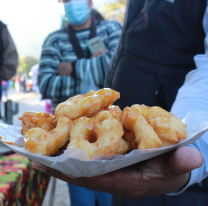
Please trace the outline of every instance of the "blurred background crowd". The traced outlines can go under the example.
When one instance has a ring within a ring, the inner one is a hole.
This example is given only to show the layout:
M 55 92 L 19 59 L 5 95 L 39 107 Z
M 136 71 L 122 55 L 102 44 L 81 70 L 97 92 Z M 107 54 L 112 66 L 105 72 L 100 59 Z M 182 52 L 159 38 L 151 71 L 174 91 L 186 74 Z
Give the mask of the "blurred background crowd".
M 38 66 L 40 59 L 41 51 L 43 43 L 48 34 L 59 29 L 63 26 L 64 19 L 61 13 L 61 9 L 57 9 L 58 5 L 56 0 L 29 0 L 31 1 L 22 0 L 16 1 L 14 0 L 7 1 L 1 2 L 0 13 L 0 20 L 5 23 L 12 37 L 17 49 L 19 57 L 19 64 L 17 69 L 17 73 L 9 80 L 7 82 L 3 81 L 2 84 L 3 96 L 7 97 L 7 96 L 10 92 L 14 93 L 14 91 L 19 92 L 25 93 L 30 92 L 39 92 L 37 85 L 38 70 Z M 107 20 L 113 20 L 118 21 L 122 26 L 124 17 L 126 4 L 127 0 L 93 0 L 94 8 Z M 7 12 L 9 8 L 10 12 Z M 9 93 L 6 93 L 7 90 Z

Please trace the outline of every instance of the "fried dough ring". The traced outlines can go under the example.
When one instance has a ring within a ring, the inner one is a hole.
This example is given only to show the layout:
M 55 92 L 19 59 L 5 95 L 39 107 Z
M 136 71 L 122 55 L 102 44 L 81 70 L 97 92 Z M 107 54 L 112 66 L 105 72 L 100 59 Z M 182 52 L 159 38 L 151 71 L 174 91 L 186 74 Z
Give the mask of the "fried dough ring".
M 74 146 L 86 152 L 90 158 L 91 159 L 93 159 L 93 156 L 97 154 L 103 154 L 107 156 L 112 156 L 120 146 L 121 139 L 123 134 L 123 129 L 121 124 L 117 119 L 113 118 L 111 119 L 106 119 L 101 122 L 96 123 L 93 128 L 93 130 L 95 133 L 97 137 L 97 141 L 93 142 L 95 143 L 90 143 L 88 140 L 79 138 L 75 139 L 74 139 L 69 143 L 68 147 Z M 86 136 L 83 137 L 86 138 Z
M 114 153 L 119 154 L 124 154 L 128 152 L 130 148 L 129 143 L 122 139 L 123 131 L 122 125 L 118 119 L 117 119 L 121 112 L 120 107 L 110 107 L 97 113 L 97 114 L 90 118 L 82 117 L 74 121 L 71 128 L 70 133 L 70 143 L 68 147 L 75 146 L 85 151 L 92 160 L 93 155 L 99 154 L 103 154 L 107 156 L 113 155 Z M 112 144 L 109 140 L 110 137 L 113 141 Z M 109 127 L 111 130 L 110 132 Z M 115 135 L 115 137 L 112 136 Z M 108 135 L 109 132 L 109 137 Z
M 132 108 L 133 108 L 140 112 L 141 114 L 148 122 L 153 128 L 156 133 L 157 133 L 163 144 L 162 146 L 164 147 L 172 145 L 177 143 L 182 139 L 186 139 L 186 133 L 187 135 L 186 129 L 186 125 L 182 123 L 180 119 L 176 117 L 172 114 L 159 107 L 150 107 L 143 105 L 133 105 Z
M 120 99 L 120 93 L 110 89 L 102 89 L 100 90 L 94 94 L 92 92 L 86 95 L 86 97 L 80 100 L 81 101 L 74 100 L 74 98 L 70 99 L 65 102 L 58 105 L 55 112 L 55 116 L 58 117 L 62 116 L 66 116 L 70 119 L 74 120 L 81 117 L 85 116 L 89 117 L 91 116 L 100 110 L 106 107 L 112 105 L 119 97 Z M 79 98 L 78 96 L 75 98 Z
M 135 140 L 138 145 L 137 149 L 145 149 L 158 148 L 162 146 L 162 143 L 160 139 L 153 129 L 147 122 L 143 116 L 136 110 L 132 108 L 128 107 L 126 107 L 123 112 L 122 117 L 121 115 L 121 120 L 125 129 L 129 130 L 135 134 Z
M 70 133 L 70 141 L 72 141 L 76 139 L 83 139 L 88 141 L 91 143 L 95 142 L 97 139 L 96 134 L 93 128 L 96 123 L 101 122 L 106 119 L 114 118 L 118 120 L 119 119 L 122 112 L 118 106 L 114 106 L 110 107 L 105 109 L 107 110 L 103 110 L 99 112 L 93 117 L 89 118 L 85 117 L 82 117 L 74 121 L 71 128 Z M 126 154 L 130 149 L 130 144 L 122 138 L 121 138 L 119 147 L 115 152 L 115 154 Z
M 22 117 L 17 118 L 20 120 L 21 120 L 22 127 L 21 131 L 22 135 L 25 135 L 27 131 L 33 128 L 40 128 L 48 130 L 50 130 L 56 127 L 57 122 L 56 117 L 46 112 L 42 112 L 36 113 L 37 112 L 27 111 L 29 112 L 25 112 Z
M 74 121 L 71 127 L 70 132 L 70 142 L 71 142 L 76 139 L 82 139 L 87 140 L 91 143 L 96 141 L 97 140 L 96 135 L 93 129 L 94 125 L 94 118 L 93 118 L 82 117 Z
M 47 156 L 54 155 L 58 152 L 60 148 L 66 144 L 69 139 L 69 130 L 72 120 L 66 117 L 60 117 L 57 124 L 57 127 L 53 129 L 50 131 L 40 128 L 34 128 L 30 130 L 26 133 L 24 138 L 25 148 L 26 149 L 32 153 L 39 153 Z

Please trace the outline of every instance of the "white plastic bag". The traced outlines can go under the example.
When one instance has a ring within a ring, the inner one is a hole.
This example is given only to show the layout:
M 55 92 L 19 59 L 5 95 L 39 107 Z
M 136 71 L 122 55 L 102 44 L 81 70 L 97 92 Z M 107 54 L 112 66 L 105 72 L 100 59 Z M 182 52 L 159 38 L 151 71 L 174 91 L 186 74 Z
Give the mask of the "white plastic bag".
M 91 62 L 87 61 L 87 67 L 85 73 L 84 79 L 81 87 L 81 94 L 85 94 L 89 93 L 90 90 L 98 91 L 100 88 L 97 86 L 96 85 L 92 76 L 90 69 L 90 63 Z

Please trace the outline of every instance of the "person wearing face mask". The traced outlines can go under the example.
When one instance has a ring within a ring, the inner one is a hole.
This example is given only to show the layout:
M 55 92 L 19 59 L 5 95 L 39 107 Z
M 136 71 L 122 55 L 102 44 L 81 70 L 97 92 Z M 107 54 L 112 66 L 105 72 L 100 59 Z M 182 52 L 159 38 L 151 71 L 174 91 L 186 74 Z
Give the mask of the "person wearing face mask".
M 122 26 L 116 21 L 106 21 L 101 19 L 97 20 L 92 10 L 93 0 L 60 0 L 59 2 L 63 9 L 64 16 L 67 21 L 66 27 L 54 32 L 48 36 L 43 44 L 38 79 L 38 83 L 43 99 L 52 99 L 52 110 L 54 114 L 56 106 L 60 103 L 73 96 L 80 94 L 86 71 L 88 64 L 90 67 L 90 71 L 95 84 L 99 88 L 103 88 L 104 81 L 109 63 L 120 38 Z M 88 48 L 87 41 L 97 36 L 99 36 L 103 42 L 107 50 L 100 50 L 92 54 Z
M 102 20 L 102 17 L 96 12 L 92 8 L 93 3 L 92 0 L 60 0 L 59 2 L 63 10 L 65 19 L 67 22 L 66 27 L 54 32 L 47 37 L 43 45 L 38 76 L 38 83 L 43 99 L 51 99 L 52 103 L 52 112 L 54 112 L 57 105 L 62 102 L 73 96 L 80 94 L 82 91 L 83 82 L 86 75 L 86 71 L 90 72 L 97 88 L 103 88 L 104 81 L 109 63 L 114 52 L 116 46 L 120 38 L 121 32 L 121 25 L 115 21 L 108 21 Z M 111 206 L 111 195 L 107 193 L 86 189 L 69 184 L 71 200 L 71 205 L 74 206 L 78 205 L 81 206 L 94 206 L 97 200 L 100 206 Z M 87 41 L 97 36 L 99 36 L 102 40 L 107 50 L 100 50 L 92 54 L 90 52 L 87 46 Z M 89 66 L 87 71 L 87 65 Z

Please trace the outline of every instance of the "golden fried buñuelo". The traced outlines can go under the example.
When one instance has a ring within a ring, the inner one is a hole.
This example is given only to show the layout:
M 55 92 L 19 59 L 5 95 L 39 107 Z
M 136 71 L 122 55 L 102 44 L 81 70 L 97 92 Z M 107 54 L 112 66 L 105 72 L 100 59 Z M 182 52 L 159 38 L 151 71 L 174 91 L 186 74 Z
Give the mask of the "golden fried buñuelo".
M 117 92 L 113 90 L 105 88 L 100 90 L 94 94 L 92 93 L 93 95 L 88 94 L 86 98 L 84 98 L 79 101 L 74 101 L 74 102 L 70 99 L 65 102 L 58 105 L 55 112 L 55 116 L 58 117 L 62 116 L 66 116 L 71 119 L 74 120 L 81 117 L 85 116 L 89 117 L 105 107 L 112 105 L 119 97 L 120 99 L 120 93 Z
M 123 129 L 121 124 L 118 120 L 114 119 L 107 119 L 103 121 L 98 123 L 94 125 L 94 130 L 97 136 L 97 141 L 93 143 L 91 143 L 87 140 L 83 139 L 76 139 L 72 140 L 68 146 L 69 147 L 74 146 L 86 152 L 90 158 L 91 160 L 95 154 L 103 154 L 107 156 L 112 156 L 118 148 L 119 148 L 121 139 L 123 134 Z
M 138 148 L 138 143 L 134 140 L 136 139 L 135 135 L 133 131 L 127 130 L 124 128 L 124 133 L 123 137 L 130 145 L 130 150 L 133 150 Z
M 89 96 L 91 96 L 95 94 L 95 91 L 91 90 L 88 94 L 84 94 L 75 96 L 71 98 L 70 98 L 64 102 L 60 103 L 56 108 L 57 111 L 61 110 L 62 106 L 63 108 L 65 104 L 74 105 L 81 101 L 82 100 Z M 64 113 L 63 116 L 65 115 Z
M 25 148 L 29 151 L 33 153 L 39 153 L 47 156 L 54 155 L 58 152 L 60 148 L 66 144 L 69 139 L 69 131 L 70 125 L 72 121 L 69 118 L 65 117 L 60 117 L 57 124 L 57 127 L 50 131 L 45 130 L 40 128 L 34 128 L 30 130 L 26 133 L 24 138 Z
M 169 118 L 174 117 L 174 115 L 158 106 L 152 107 L 151 107 L 144 105 L 134 104 L 136 105 L 132 105 L 132 108 L 136 109 L 147 121 L 153 119 L 161 117 L 164 117 Z
M 163 144 L 163 147 L 169 146 L 177 143 L 182 139 L 186 139 L 187 134 L 186 129 L 186 125 L 181 122 L 181 120 L 169 112 L 165 110 L 160 107 L 150 107 L 143 105 L 133 105 L 132 108 L 136 109 L 148 122 L 153 128 L 156 133 L 157 133 Z
M 138 145 L 138 149 L 145 149 L 158 148 L 162 146 L 162 143 L 160 139 L 153 129 L 148 123 L 142 115 L 136 110 L 130 107 L 126 107 L 123 112 L 122 117 L 121 115 L 121 120 L 123 123 L 124 128 L 133 132 L 134 132 L 135 136 L 135 140 Z
M 129 152 L 129 151 L 131 147 L 129 143 L 130 142 L 128 142 L 122 138 L 121 139 L 119 148 L 115 151 L 115 154 L 119 154 L 123 155 Z
M 96 135 L 93 129 L 94 127 L 94 120 L 93 118 L 81 117 L 73 122 L 70 132 L 70 141 L 72 141 L 76 139 L 84 139 L 89 141 L 90 142 L 95 142 L 97 140 Z
M 153 128 L 160 138 L 163 144 L 163 147 L 169 146 L 178 143 L 181 139 L 185 139 L 186 137 L 186 133 L 185 126 L 179 121 L 175 118 L 174 117 L 168 118 L 164 117 L 160 117 L 160 118 L 153 119 L 148 121 L 148 122 Z
M 120 118 L 120 114 L 122 113 L 119 107 L 110 107 L 109 109 L 107 108 L 104 110 L 102 110 L 97 113 L 93 117 L 89 118 L 85 117 L 82 117 L 74 121 L 71 128 L 70 133 L 70 141 L 72 141 L 76 139 L 83 139 L 88 141 L 91 143 L 95 142 L 97 140 L 97 136 L 94 130 L 94 126 L 96 123 L 104 121 L 106 119 L 118 119 Z M 129 143 L 127 142 L 123 139 L 121 139 L 119 148 L 116 150 L 116 154 L 125 154 L 129 151 L 130 147 Z
M 33 128 L 40 128 L 48 130 L 50 130 L 56 127 L 57 121 L 56 117 L 55 116 L 50 114 L 46 112 L 38 112 L 27 111 L 29 112 L 25 112 L 22 117 L 17 118 L 23 122 L 21 122 L 22 126 L 21 132 L 24 136 L 25 135 L 27 131 Z

